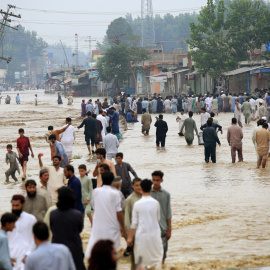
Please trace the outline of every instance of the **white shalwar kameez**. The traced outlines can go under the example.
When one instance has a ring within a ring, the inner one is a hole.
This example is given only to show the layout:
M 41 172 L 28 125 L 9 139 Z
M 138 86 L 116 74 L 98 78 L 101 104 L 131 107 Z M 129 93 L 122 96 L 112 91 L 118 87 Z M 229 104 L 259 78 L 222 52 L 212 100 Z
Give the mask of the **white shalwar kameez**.
M 171 113 L 171 101 L 168 99 L 167 98 L 164 102 L 165 113 Z
M 184 122 L 187 117 L 187 115 L 185 114 L 182 115 L 181 113 L 178 117 L 179 118 L 181 118 L 176 120 L 179 124 L 179 131 L 180 131 Z M 184 135 L 184 132 L 183 133 Z
M 252 97 L 249 102 L 252 108 L 251 119 L 254 120 L 256 116 L 256 102 Z
M 235 105 L 234 116 L 235 119 L 236 117 L 238 125 L 241 127 L 242 127 L 241 114 L 241 108 L 242 106 L 239 102 L 238 105 L 239 110 L 237 109 L 237 105 Z
M 202 126 L 208 122 L 206 121 L 210 118 L 210 114 L 207 112 L 203 113 L 201 113 L 201 126 Z
M 139 260 L 139 257 L 142 257 L 142 267 L 143 269 L 148 266 L 158 269 L 162 269 L 163 248 L 161 236 L 161 232 L 159 224 L 160 216 L 160 206 L 157 200 L 154 199 L 150 196 L 144 196 L 134 204 L 132 215 L 132 223 L 131 228 L 136 229 L 134 250 L 135 262 L 137 264 Z
M 102 123 L 102 127 L 103 127 L 101 132 L 102 136 L 102 139 L 104 139 L 106 134 L 105 135 L 107 121 L 105 117 L 99 114 L 96 119 L 100 121 Z
M 95 189 L 92 194 L 92 199 L 91 203 L 94 210 L 92 231 L 90 237 L 85 254 L 86 258 L 90 258 L 91 252 L 93 247 L 97 241 L 102 240 L 108 239 L 114 242 L 115 247 L 117 251 L 119 250 L 121 237 L 120 226 L 117 216 L 117 212 L 122 212 L 121 203 L 121 199 L 119 195 L 116 190 L 109 186 L 104 185 L 104 186 Z
M 264 106 L 264 102 L 265 103 L 263 99 L 259 98 L 256 100 L 257 111 L 256 109 L 256 119 L 259 118 L 259 106 L 260 108 L 259 103 L 262 103 Z
M 15 260 L 15 264 L 13 268 L 15 270 L 23 270 L 24 268 L 24 263 L 21 261 L 25 258 L 23 257 L 30 255 L 34 250 L 36 246 L 35 245 L 32 229 L 34 224 L 38 221 L 37 220 L 34 216 L 23 211 L 20 216 L 15 223 L 15 227 L 12 232 L 8 232 L 7 234 L 10 253 L 10 258 L 11 258 Z
M 75 129 L 71 124 L 64 132 L 60 134 L 61 142 L 68 157 L 68 159 L 72 159 L 73 151 L 73 146 L 75 139 Z M 66 127 L 66 125 L 62 127 Z
M 207 112 L 211 112 L 212 110 L 212 102 L 213 98 L 212 97 L 208 97 L 205 99 L 206 107 Z

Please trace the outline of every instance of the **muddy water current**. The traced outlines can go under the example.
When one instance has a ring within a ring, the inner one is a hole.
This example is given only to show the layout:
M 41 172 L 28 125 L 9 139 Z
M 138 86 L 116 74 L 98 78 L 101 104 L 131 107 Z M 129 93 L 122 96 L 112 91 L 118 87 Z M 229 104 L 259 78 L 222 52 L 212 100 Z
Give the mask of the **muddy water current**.
M 141 133 L 141 123 L 128 124 L 128 128 L 124 134 L 119 149 L 124 155 L 124 160 L 130 163 L 140 178 L 150 178 L 153 170 L 161 170 L 165 173 L 163 187 L 171 193 L 172 212 L 173 216 L 172 224 L 172 237 L 169 243 L 168 257 L 165 265 L 165 269 L 220 269 L 234 267 L 253 267 L 270 265 L 270 173 L 269 166 L 264 170 L 257 170 L 255 150 L 251 138 L 255 123 L 244 126 L 243 152 L 244 163 L 231 164 L 230 150 L 226 138 L 227 132 L 233 113 L 222 113 L 216 117 L 223 128 L 223 135 L 219 134 L 222 146 L 217 148 L 217 164 L 204 164 L 204 146 L 199 146 L 196 137 L 193 146 L 188 147 L 183 137 L 178 137 L 179 127 L 175 120 L 175 115 L 164 115 L 164 119 L 168 124 L 169 130 L 166 142 L 166 150 L 156 150 L 155 143 L 154 115 L 149 137 L 144 137 Z M 74 98 L 73 106 L 67 106 L 67 100 L 63 98 L 64 105 L 58 105 L 56 95 L 44 95 L 42 91 L 26 91 L 20 93 L 22 105 L 15 105 L 15 92 L 10 92 L 12 100 L 10 105 L 3 104 L 4 100 L 0 106 L 1 119 L 0 124 L 1 133 L 0 154 L 0 214 L 10 210 L 10 197 L 16 193 L 25 193 L 21 184 L 15 184 L 4 185 L 5 177 L 4 173 L 8 167 L 5 163 L 6 144 L 11 142 L 15 149 L 19 127 L 25 128 L 25 135 L 29 137 L 35 154 L 35 158 L 29 158 L 27 174 L 29 179 L 34 179 L 38 181 L 39 168 L 37 154 L 44 153 L 43 164 L 50 164 L 50 148 L 44 139 L 44 135 L 49 125 L 53 125 L 55 129 L 62 128 L 65 117 L 72 117 L 75 128 L 81 123 L 80 110 L 81 98 Z M 96 159 L 88 157 L 84 139 L 83 130 L 77 130 L 73 155 L 80 159 L 73 160 L 76 171 L 79 164 L 85 163 L 89 169 L 94 170 Z M 91 231 L 89 221 L 85 219 L 85 229 L 81 235 L 85 246 Z M 129 269 L 128 259 L 121 257 L 118 269 Z M 38 106 L 34 106 L 34 93 L 38 93 Z M 200 116 L 194 115 L 198 127 L 200 125 Z M 121 248 L 125 247 L 124 240 Z

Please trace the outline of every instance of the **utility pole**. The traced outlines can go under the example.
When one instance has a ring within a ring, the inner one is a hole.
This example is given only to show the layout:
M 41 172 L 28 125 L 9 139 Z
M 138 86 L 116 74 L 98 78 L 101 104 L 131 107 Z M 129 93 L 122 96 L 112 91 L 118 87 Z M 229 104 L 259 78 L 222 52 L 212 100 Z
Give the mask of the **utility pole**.
M 153 9 L 152 0 L 141 0 L 141 47 L 153 47 L 155 44 L 155 31 L 154 24 Z
M 68 66 L 69 69 L 69 64 L 68 59 L 66 53 L 66 52 L 63 45 L 61 39 L 60 42 L 63 49 L 65 56 Z
M 75 51 L 76 63 L 76 67 L 75 68 L 77 69 L 79 65 L 78 50 L 78 34 L 75 34 Z
M 89 61 L 91 64 L 92 60 L 92 52 L 91 47 L 92 43 L 91 45 L 92 41 L 97 41 L 93 39 L 92 40 L 91 36 L 88 36 L 88 39 L 84 41 L 89 43 Z
M 18 30 L 18 26 L 14 27 L 12 27 L 6 23 L 11 22 L 11 19 L 8 18 L 11 17 L 21 18 L 21 14 L 17 15 L 11 12 L 10 13 L 10 9 L 15 8 L 17 7 L 13 5 L 8 5 L 8 7 L 7 11 L 0 10 L 0 13 L 2 16 L 3 17 L 1 22 L 0 25 L 0 43 L 3 43 L 4 36 L 5 32 L 5 28 L 8 27 L 15 30 Z M 11 61 L 12 57 L 8 57 L 6 58 L 2 56 L 0 56 L 0 59 L 4 60 L 8 63 L 7 64 Z

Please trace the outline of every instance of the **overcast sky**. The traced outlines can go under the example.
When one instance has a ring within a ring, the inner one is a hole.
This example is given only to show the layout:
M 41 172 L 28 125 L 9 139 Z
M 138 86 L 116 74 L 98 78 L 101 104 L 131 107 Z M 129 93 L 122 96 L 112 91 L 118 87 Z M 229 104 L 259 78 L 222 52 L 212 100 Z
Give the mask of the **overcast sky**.
M 15 12 L 21 14 L 22 18 L 17 20 L 27 29 L 37 31 L 38 35 L 43 38 L 49 43 L 56 43 L 61 39 L 65 44 L 75 47 L 75 32 L 79 37 L 79 49 L 87 51 L 88 43 L 84 41 L 90 36 L 96 40 L 101 41 L 106 32 L 108 24 L 114 19 L 123 16 L 127 13 L 131 13 L 135 17 L 140 14 L 141 6 L 141 0 L 75 0 L 0 0 L 1 9 L 6 10 L 8 3 L 24 9 L 16 9 Z M 206 4 L 207 0 L 168 0 L 164 1 L 158 0 L 152 0 L 153 4 L 154 14 L 159 13 L 163 15 L 168 11 L 175 15 L 179 13 L 197 11 Z M 25 9 L 50 10 L 57 11 L 62 13 L 31 11 Z M 176 13 L 171 11 L 176 9 Z M 70 12 L 76 13 L 78 14 L 70 14 Z M 92 46 L 95 48 L 93 41 Z M 81 13 L 89 13 L 87 14 L 79 14 Z

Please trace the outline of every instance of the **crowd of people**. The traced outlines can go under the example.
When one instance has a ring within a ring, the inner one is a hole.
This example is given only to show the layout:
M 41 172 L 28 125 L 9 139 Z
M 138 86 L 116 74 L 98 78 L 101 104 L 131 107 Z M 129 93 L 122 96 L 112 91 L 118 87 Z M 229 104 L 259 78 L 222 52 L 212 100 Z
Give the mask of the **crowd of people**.
M 12 144 L 7 145 L 6 161 L 10 166 L 6 173 L 6 185 L 11 175 L 16 184 L 20 182 L 15 175 L 22 168 L 22 180 L 25 186 L 26 195 L 16 194 L 11 197 L 11 213 L 6 213 L 1 216 L 0 245 L 0 269 L 78 269 L 116 269 L 121 237 L 127 241 L 124 256 L 131 256 L 131 269 L 143 269 L 148 266 L 159 268 L 165 263 L 168 247 L 168 241 L 171 237 L 171 212 L 170 193 L 162 188 L 164 173 L 159 170 L 152 172 L 152 180 L 146 179 L 142 180 L 131 165 L 124 160 L 124 154 L 118 151 L 121 133 L 119 126 L 119 114 L 127 119 L 137 119 L 137 115 L 141 113 L 142 134 L 148 137 L 152 121 L 151 113 L 157 114 L 155 123 L 156 131 L 156 146 L 164 150 L 168 128 L 167 122 L 163 120 L 165 113 L 181 113 L 175 118 L 179 125 L 179 136 L 184 137 L 188 145 L 193 145 L 194 133 L 198 136 L 204 146 L 205 162 L 216 162 L 216 144 L 221 145 L 217 132 L 224 132 L 215 117 L 217 113 L 233 111 L 234 115 L 227 133 L 227 140 L 231 150 L 232 163 L 236 163 L 236 152 L 239 162 L 243 161 L 242 143 L 243 135 L 242 113 L 245 118 L 245 124 L 249 125 L 250 119 L 257 120 L 257 126 L 254 131 L 252 139 L 255 146 L 257 157 L 257 167 L 265 168 L 269 153 L 270 134 L 269 130 L 270 92 L 265 97 L 251 98 L 247 96 L 232 97 L 222 92 L 218 95 L 201 97 L 196 95 L 186 98 L 168 97 L 163 101 L 161 97 L 154 95 L 151 101 L 132 98 L 128 95 L 121 95 L 107 99 L 102 103 L 98 100 L 93 104 L 91 99 L 86 103 L 84 99 L 81 105 L 81 116 L 85 117 L 77 129 L 84 128 L 84 135 L 89 155 L 95 155 L 97 161 L 94 171 L 90 172 L 85 163 L 78 166 L 78 178 L 72 162 L 76 128 L 72 124 L 72 118 L 66 118 L 66 124 L 58 130 L 50 125 L 44 137 L 50 148 L 52 164 L 43 164 L 42 158 L 43 154 L 38 154 L 38 163 L 40 167 L 39 180 L 27 179 L 27 165 L 29 154 L 34 158 L 34 153 L 29 139 L 22 128 L 19 129 L 19 137 L 17 141 L 17 153 L 12 150 Z M 92 229 L 85 253 L 80 234 L 83 229 L 85 220 L 90 222 Z M 193 118 L 194 112 L 201 115 L 200 133 Z
M 20 128 L 18 132 L 17 147 L 18 155 L 12 148 L 12 144 L 7 145 L 6 163 L 11 165 L 6 172 L 6 184 L 10 184 L 9 179 L 10 175 L 16 183 L 20 182 L 15 173 L 20 171 L 19 163 L 23 172 L 22 179 L 27 195 L 16 194 L 11 197 L 11 213 L 6 213 L 1 216 L 0 247 L 0 269 L 87 269 L 116 269 L 117 253 L 120 247 L 120 241 L 123 236 L 126 241 L 126 249 L 123 256 L 131 256 L 132 270 L 139 266 L 141 270 L 148 266 L 160 268 L 165 261 L 168 247 L 168 241 L 171 236 L 171 215 L 170 194 L 161 187 L 164 174 L 160 171 L 152 172 L 152 181 L 147 179 L 141 180 L 130 164 L 124 161 L 124 154 L 118 152 L 119 142 L 117 136 L 120 132 L 119 127 L 119 113 L 111 106 L 107 111 L 99 110 L 98 118 L 93 112 L 87 111 L 87 116 L 77 128 L 85 128 L 85 139 L 90 155 L 96 155 L 97 163 L 94 171 L 90 172 L 84 163 L 78 166 L 79 177 L 76 177 L 74 168 L 71 164 L 73 147 L 75 140 L 75 129 L 70 118 L 66 118 L 66 125 L 59 129 L 50 126 L 44 136 L 50 148 L 52 165 L 43 164 L 41 152 L 37 155 L 40 168 L 39 181 L 32 179 L 27 179 L 27 166 L 29 154 L 34 158 L 34 153 L 29 138 L 25 136 L 24 129 Z M 84 254 L 80 233 L 83 229 L 86 215 L 92 227 L 87 249 Z M 149 248 L 150 242 L 155 244 L 155 254 Z
M 165 261 L 168 247 L 168 241 L 171 236 L 171 215 L 170 194 L 160 186 L 165 175 L 160 171 L 153 171 L 152 176 L 152 181 L 147 179 L 141 180 L 132 168 L 129 163 L 123 162 L 123 154 L 119 152 L 116 156 L 117 164 L 115 165 L 106 159 L 106 151 L 103 147 L 96 150 L 98 159 L 97 168 L 92 175 L 98 174 L 98 182 L 93 181 L 84 163 L 78 167 L 80 177 L 76 178 L 74 167 L 70 165 L 60 168 L 61 157 L 53 156 L 53 165 L 43 166 L 41 154 L 38 155 L 40 170 L 40 182 L 28 178 L 25 183 L 26 196 L 19 194 L 13 195 L 11 199 L 11 213 L 6 213 L 1 216 L 0 247 L 0 269 L 16 269 L 85 269 L 84 257 L 86 257 L 89 263 L 88 269 L 116 269 L 117 253 L 120 247 L 121 236 L 125 238 L 127 243 L 127 248 L 124 255 L 131 256 L 132 269 L 139 264 L 142 270 L 147 266 L 153 266 L 159 269 Z M 89 219 L 92 229 L 87 248 L 84 255 L 80 234 L 83 230 L 85 214 Z M 95 255 L 101 244 L 110 254 L 110 260 L 105 262 L 101 255 Z M 131 182 L 129 171 L 136 177 Z M 98 261 L 96 257 L 101 257 Z

